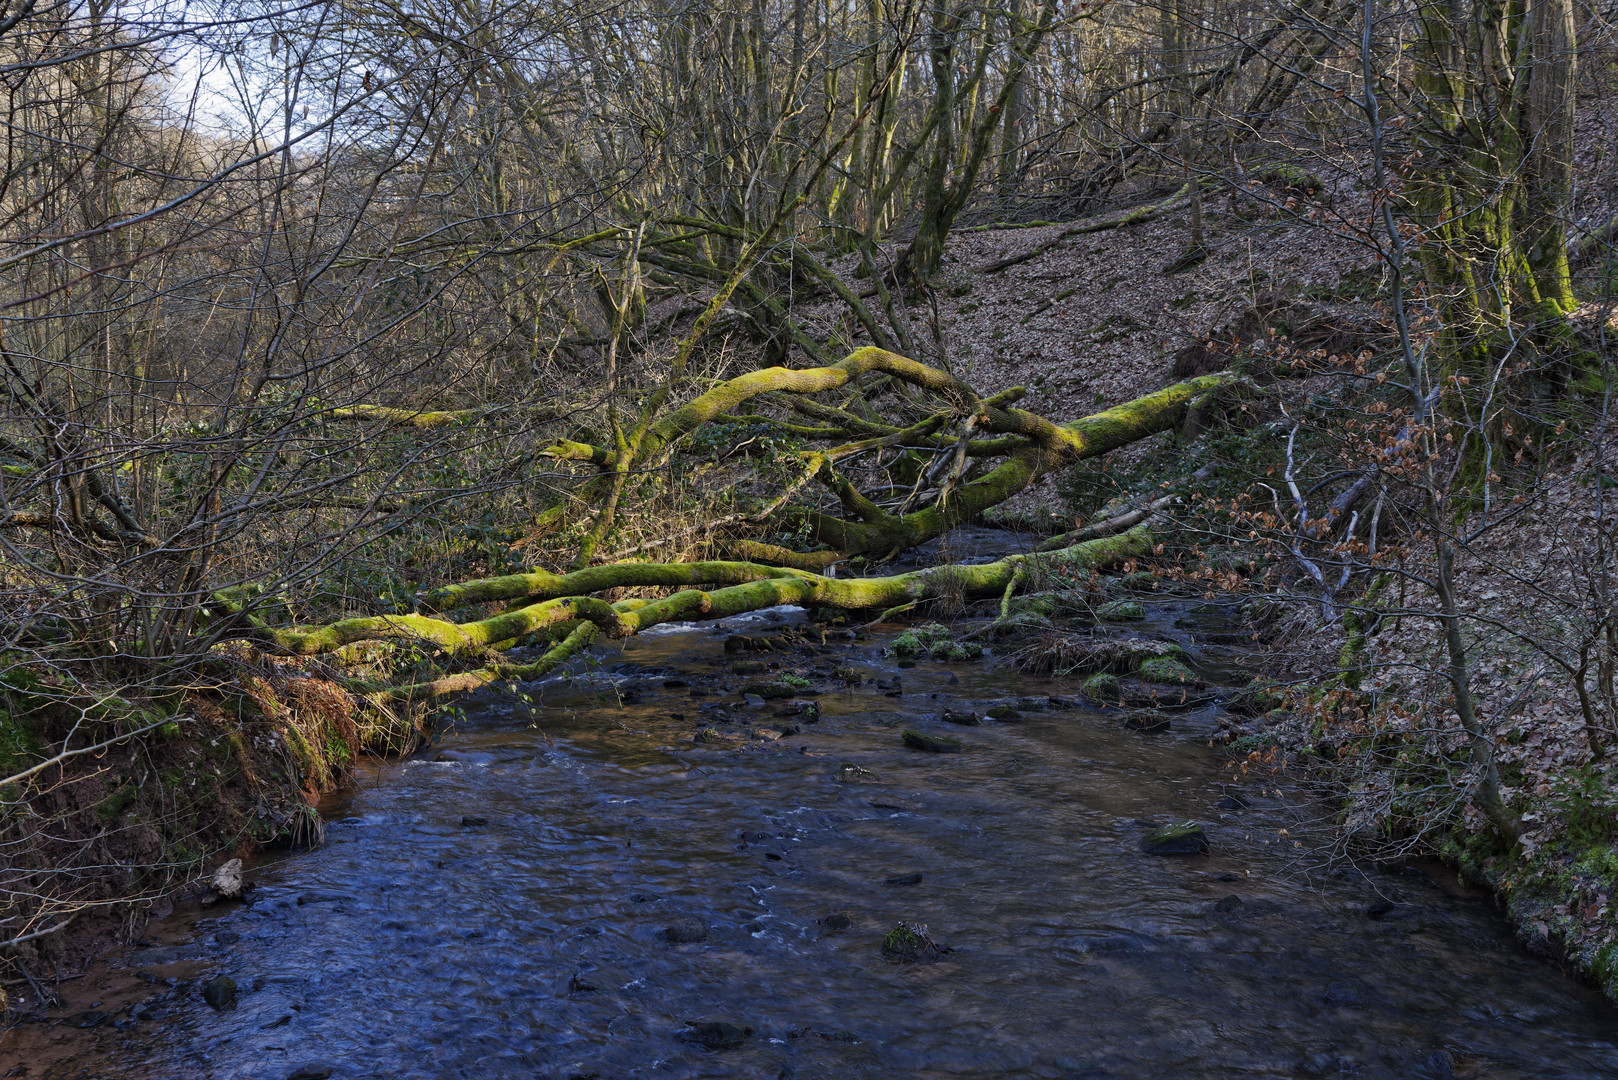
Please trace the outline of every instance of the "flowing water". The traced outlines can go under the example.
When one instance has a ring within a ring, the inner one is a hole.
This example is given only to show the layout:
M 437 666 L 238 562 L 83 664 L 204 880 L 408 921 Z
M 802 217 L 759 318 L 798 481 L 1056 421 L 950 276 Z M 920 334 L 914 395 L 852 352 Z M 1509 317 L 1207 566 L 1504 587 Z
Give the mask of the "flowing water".
M 331 818 L 325 847 L 257 865 L 248 903 L 179 914 L 149 931 L 161 939 L 64 988 L 80 1010 L 96 1004 L 108 1019 L 91 1028 L 28 1024 L 0 1043 L 0 1074 L 34 1077 L 197 1078 L 444 1077 L 1618 1077 L 1618 1013 L 1595 994 L 1520 949 L 1488 899 L 1432 875 L 1321 871 L 1323 857 L 1278 832 L 1298 825 L 1300 796 L 1265 776 L 1239 774 L 1207 743 L 1218 715 L 1211 709 L 1176 716 L 1168 733 L 1125 731 L 1115 715 L 1075 708 L 1025 712 L 1021 721 L 952 728 L 938 713 L 1065 692 L 1064 685 L 1019 676 L 999 659 L 897 670 L 880 653 L 887 635 L 815 646 L 784 664 L 815 672 L 821 719 L 773 717 L 776 704 L 741 706 L 727 661 L 723 635 L 768 629 L 780 615 L 649 633 L 599 656 L 599 667 L 512 694 L 473 697 L 450 735 L 408 760 L 376 766 Z M 1206 824 L 1212 853 L 1175 859 L 1144 854 L 1138 844 L 1151 825 L 1190 819 Z M 940 951 L 933 962 L 897 963 L 881 954 L 882 937 L 900 921 L 925 925 Z M 900 744 L 903 727 L 960 736 L 963 752 L 931 755 Z M 222 972 L 240 987 L 235 1007 L 219 1012 L 202 1003 L 200 986 Z M 757 729 L 803 728 L 777 740 Z

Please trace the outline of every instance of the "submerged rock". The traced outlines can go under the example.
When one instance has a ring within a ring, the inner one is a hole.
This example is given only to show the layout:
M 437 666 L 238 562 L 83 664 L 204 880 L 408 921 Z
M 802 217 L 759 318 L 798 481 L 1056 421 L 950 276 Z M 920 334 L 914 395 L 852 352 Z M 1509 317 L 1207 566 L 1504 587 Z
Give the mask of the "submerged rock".
M 941 718 L 944 722 L 964 726 L 981 726 L 981 718 L 975 713 L 950 710 L 946 710 L 941 714 Z
M 791 698 L 798 694 L 798 689 L 782 682 L 752 681 L 743 685 L 742 690 L 743 695 L 753 695 L 765 700 L 771 700 Z
M 659 935 L 666 941 L 676 944 L 698 943 L 707 940 L 709 933 L 708 927 L 702 921 L 692 918 L 684 918 L 676 920 L 661 930 Z
M 936 753 L 948 753 L 961 751 L 963 747 L 959 740 L 949 736 L 931 735 L 908 729 L 902 732 L 902 742 L 908 747 Z
M 1140 841 L 1140 849 L 1147 854 L 1166 856 L 1204 854 L 1209 850 L 1209 844 L 1203 827 L 1193 821 L 1159 828 L 1150 833 Z
M 754 1033 L 751 1027 L 724 1021 L 706 1021 L 702 1022 L 688 1021 L 688 1029 L 679 1033 L 679 1039 L 714 1050 L 731 1049 L 741 1045 Z
M 207 982 L 203 990 L 202 995 L 205 1002 L 217 1011 L 223 1011 L 235 1006 L 237 987 L 235 981 L 228 976 L 220 975 Z
M 300 1066 L 287 1076 L 287 1080 L 326 1080 L 334 1074 L 334 1066 L 321 1062 L 310 1062 Z
M 908 874 L 892 876 L 886 878 L 884 884 L 890 886 L 904 886 L 920 884 L 923 879 L 923 875 L 918 872 L 908 873 Z

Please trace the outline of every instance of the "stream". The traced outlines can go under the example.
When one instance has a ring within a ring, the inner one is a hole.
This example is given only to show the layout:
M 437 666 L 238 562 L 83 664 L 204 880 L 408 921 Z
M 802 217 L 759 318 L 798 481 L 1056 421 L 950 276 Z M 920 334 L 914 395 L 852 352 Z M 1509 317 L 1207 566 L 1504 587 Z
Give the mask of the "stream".
M 1435 871 L 1328 869 L 1326 857 L 1291 839 L 1309 800 L 1267 774 L 1239 774 L 1207 741 L 1217 730 L 1217 706 L 1175 714 L 1167 732 L 1127 731 L 1117 713 L 1074 705 L 1075 683 L 1023 677 L 1001 657 L 899 669 L 882 652 L 896 627 L 853 641 L 800 633 L 793 654 L 726 653 L 726 637 L 809 629 L 792 610 L 704 625 L 660 628 L 598 653 L 591 665 L 516 693 L 481 692 L 443 739 L 406 760 L 367 766 L 354 789 L 328 805 L 327 844 L 251 866 L 249 900 L 154 920 L 143 945 L 62 986 L 66 1022 L 26 1024 L 0 1040 L 0 1076 L 130 1078 L 1036 1077 L 1618 1077 L 1618 1010 L 1519 946 L 1490 899 Z M 810 673 L 820 713 L 778 717 L 783 702 L 743 704 L 731 666 L 742 659 Z M 1206 826 L 1212 852 L 1185 858 L 1145 855 L 1139 842 L 1152 826 L 1193 819 Z M 901 963 L 882 954 L 883 936 L 899 922 L 924 925 L 939 954 Z M 1020 719 L 955 727 L 939 714 L 1021 700 Z M 959 737 L 963 751 L 934 755 L 901 744 L 904 728 Z M 221 973 L 236 981 L 236 1002 L 221 1012 L 203 1003 L 201 986 Z M 1149 632 L 1192 640 L 1172 627 L 1192 603 L 1155 607 Z M 1218 666 L 1217 650 L 1192 648 L 1206 671 Z

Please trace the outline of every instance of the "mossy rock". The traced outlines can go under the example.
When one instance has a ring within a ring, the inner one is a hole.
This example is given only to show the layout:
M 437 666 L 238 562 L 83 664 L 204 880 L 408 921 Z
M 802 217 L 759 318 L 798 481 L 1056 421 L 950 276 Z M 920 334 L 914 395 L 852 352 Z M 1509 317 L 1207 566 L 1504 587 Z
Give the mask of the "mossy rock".
M 1126 673 L 1135 670 L 1143 663 L 1154 658 L 1183 658 L 1184 650 L 1175 643 L 1146 639 L 1122 639 L 1076 635 L 1052 634 L 1037 642 L 1017 656 L 1019 669 L 1031 674 L 1064 677 L 1102 672 Z
M 1031 616 L 1048 619 L 1055 615 L 1058 609 L 1058 599 L 1052 593 L 1037 593 L 1013 597 L 1008 606 L 1008 615 L 1014 618 L 1021 618 Z
M 902 658 L 913 658 L 930 654 L 935 646 L 949 642 L 951 635 L 949 628 L 941 624 L 933 623 L 907 629 L 895 637 L 889 647 L 894 654 Z
M 986 714 L 989 718 L 1001 721 L 1014 721 L 1022 718 L 1020 713 L 1014 706 L 1003 704 L 987 709 Z
M 751 694 L 767 700 L 790 698 L 799 693 L 798 689 L 784 683 L 767 681 L 755 680 L 742 685 L 741 691 L 744 695 Z
M 927 927 L 923 924 L 908 924 L 900 922 L 883 937 L 881 951 L 885 957 L 898 962 L 933 962 L 940 954 L 941 950 L 931 939 Z
M 1231 697 L 1226 706 L 1228 711 L 1242 715 L 1255 716 L 1266 714 L 1285 705 L 1285 699 L 1278 692 L 1279 686 L 1273 681 L 1255 677 L 1249 684 Z
M 1209 849 L 1209 844 L 1205 831 L 1201 825 L 1191 821 L 1159 828 L 1140 840 L 1140 850 L 1148 854 L 1167 856 L 1205 854 Z
M 934 753 L 949 753 L 960 752 L 964 745 L 959 740 L 949 736 L 933 735 L 908 729 L 903 731 L 901 737 L 905 746 Z
M 1107 602 L 1099 606 L 1096 610 L 1097 617 L 1105 620 L 1116 621 L 1134 621 L 1143 620 L 1146 614 L 1143 604 L 1137 601 L 1127 600 L 1117 600 Z
M 940 662 L 958 662 L 976 659 L 982 656 L 984 649 L 982 645 L 975 643 L 959 643 L 951 641 L 934 646 L 930 654 L 931 659 Z
M 1141 678 L 1150 682 L 1180 685 L 1195 683 L 1197 676 L 1186 665 L 1171 657 L 1158 657 L 1142 662 L 1138 670 Z
M 975 659 L 983 655 L 983 646 L 976 643 L 962 643 L 952 640 L 950 629 L 941 624 L 933 623 L 909 629 L 897 636 L 888 648 L 902 660 L 913 660 L 919 657 L 926 657 L 939 662 L 956 662 Z
M 1106 672 L 1099 672 L 1092 675 L 1084 682 L 1081 691 L 1084 695 L 1094 701 L 1113 703 L 1121 702 L 1122 692 L 1120 680 L 1113 674 Z
M 980 726 L 982 721 L 976 712 L 969 712 L 946 710 L 941 715 L 941 719 L 945 722 L 962 726 Z
M 1261 751 L 1277 745 L 1276 736 L 1268 732 L 1257 733 L 1241 736 L 1229 743 L 1227 749 L 1234 753 L 1244 755 L 1257 751 Z
M 1044 711 L 1050 706 L 1047 699 L 1031 697 L 1018 698 L 1015 704 L 1016 709 L 1021 712 L 1039 712 Z
M 762 674 L 768 669 L 763 661 L 738 661 L 732 664 L 732 670 L 735 674 L 744 676 Z

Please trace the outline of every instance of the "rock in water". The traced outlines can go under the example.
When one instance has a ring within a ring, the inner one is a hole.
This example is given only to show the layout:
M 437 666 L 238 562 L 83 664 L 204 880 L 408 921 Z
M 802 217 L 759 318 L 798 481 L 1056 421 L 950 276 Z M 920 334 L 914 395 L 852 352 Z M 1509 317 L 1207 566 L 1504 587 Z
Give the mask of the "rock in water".
M 326 1080 L 333 1075 L 334 1067 L 328 1064 L 320 1062 L 313 1062 L 302 1065 L 288 1075 L 287 1080 Z
M 678 944 L 695 943 L 705 941 L 709 934 L 708 927 L 698 919 L 685 918 L 676 920 L 661 930 L 660 935 L 668 942 Z
M 902 742 L 909 747 L 936 753 L 958 752 L 963 748 L 960 740 L 947 736 L 931 735 L 908 729 L 902 732 Z
M 930 937 L 928 928 L 925 924 L 900 922 L 884 936 L 881 947 L 882 954 L 890 960 L 905 963 L 931 963 L 938 958 L 942 950 Z
M 1146 616 L 1144 607 L 1139 601 L 1121 600 L 1117 600 L 1101 604 L 1096 610 L 1096 616 L 1102 620 L 1125 621 L 1143 620 Z
M 724 1021 L 688 1022 L 688 1030 L 681 1032 L 679 1036 L 683 1040 L 714 1050 L 732 1049 L 744 1043 L 754 1031 L 750 1027 Z
M 244 890 L 244 884 L 242 876 L 242 861 L 234 857 L 218 867 L 209 882 L 209 886 L 215 899 L 233 900 L 241 897 Z
M 232 978 L 220 974 L 208 982 L 204 988 L 202 996 L 205 1002 L 217 1011 L 224 1011 L 235 1006 L 237 986 Z
M 1202 825 L 1191 822 L 1157 828 L 1141 840 L 1140 848 L 1144 853 L 1163 856 L 1205 854 L 1209 849 L 1209 843 Z

